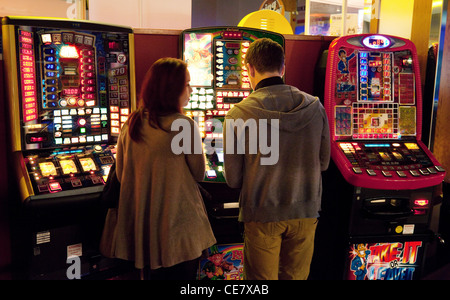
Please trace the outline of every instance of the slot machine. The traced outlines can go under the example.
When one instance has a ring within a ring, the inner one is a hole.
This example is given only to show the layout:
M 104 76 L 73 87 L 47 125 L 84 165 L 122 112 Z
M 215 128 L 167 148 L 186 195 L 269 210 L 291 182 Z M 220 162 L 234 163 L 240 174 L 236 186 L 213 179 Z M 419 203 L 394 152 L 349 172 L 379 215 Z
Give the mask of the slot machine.
M 122 126 L 135 105 L 134 60 L 134 42 L 131 28 L 76 20 L 15 17 L 4 17 L 2 23 L 4 56 L 6 67 L 8 116 L 10 124 L 9 138 L 11 159 L 10 168 L 15 177 L 19 198 L 17 225 L 18 231 L 12 239 L 23 241 L 17 247 L 18 261 L 27 261 L 27 278 L 42 278 L 58 269 L 63 269 L 65 275 L 67 257 L 76 256 L 88 261 L 89 248 L 85 235 L 94 228 L 81 228 L 97 203 L 111 166 L 115 159 L 115 145 Z
M 236 243 L 243 243 L 238 220 L 238 209 L 239 189 L 232 189 L 227 186 L 223 171 L 223 162 L 224 152 L 222 142 L 222 126 L 227 113 L 234 105 L 247 97 L 252 92 L 244 61 L 245 54 L 250 44 L 258 38 L 270 38 L 284 47 L 284 38 L 281 34 L 257 29 L 241 27 L 204 27 L 184 30 L 180 36 L 180 54 L 183 60 L 187 63 L 191 78 L 190 84 L 193 90 L 188 104 L 185 108 L 185 114 L 197 121 L 202 136 L 204 152 L 206 156 L 206 172 L 201 186 L 211 194 L 212 199 L 205 203 L 216 238 L 219 244 Z
M 329 46 L 325 84 L 325 107 L 330 126 L 332 165 L 324 181 L 324 209 L 334 205 L 333 216 L 323 215 L 334 219 L 328 229 L 345 240 L 349 244 L 344 245 L 346 261 L 338 266 L 346 279 L 386 279 L 398 280 L 419 278 L 424 267 L 427 246 L 434 235 L 431 221 L 433 217 L 433 207 L 438 198 L 438 190 L 446 172 L 421 140 L 422 131 L 422 94 L 418 58 L 414 44 L 408 40 L 395 36 L 362 34 L 346 36 L 335 39 Z M 331 228 L 341 226 L 341 232 Z

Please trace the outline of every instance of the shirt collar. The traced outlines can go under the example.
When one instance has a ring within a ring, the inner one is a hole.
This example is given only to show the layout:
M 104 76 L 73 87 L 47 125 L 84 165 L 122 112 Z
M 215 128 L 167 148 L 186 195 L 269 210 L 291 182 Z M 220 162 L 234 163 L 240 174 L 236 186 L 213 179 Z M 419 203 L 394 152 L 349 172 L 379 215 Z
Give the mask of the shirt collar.
M 256 91 L 257 90 L 260 88 L 261 88 L 273 85 L 284 84 L 283 80 L 282 78 L 278 76 L 276 76 L 272 77 L 266 78 L 260 81 L 256 86 L 254 90 Z

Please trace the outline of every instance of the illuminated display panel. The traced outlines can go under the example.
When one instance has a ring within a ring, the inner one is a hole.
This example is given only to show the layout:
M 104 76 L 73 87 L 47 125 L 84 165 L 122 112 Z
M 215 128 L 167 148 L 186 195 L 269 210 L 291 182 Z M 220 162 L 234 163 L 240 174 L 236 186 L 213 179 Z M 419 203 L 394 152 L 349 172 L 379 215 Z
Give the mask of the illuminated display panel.
M 67 175 L 72 173 L 73 174 L 78 173 L 78 170 L 75 164 L 74 160 L 70 159 L 62 159 L 64 160 L 59 160 L 59 161 L 63 174 Z
M 240 31 L 229 31 L 225 30 L 208 33 L 202 32 L 191 32 L 183 34 L 183 56 L 188 66 L 189 71 L 191 75 L 191 85 L 193 89 L 190 100 L 185 108 L 187 115 L 193 117 L 199 124 L 202 136 L 204 138 L 212 135 L 205 127 L 205 118 L 221 117 L 226 115 L 226 112 L 249 95 L 251 90 L 248 74 L 244 64 L 244 58 L 250 44 L 255 37 L 251 38 L 247 35 Z M 201 113 L 194 113 L 194 111 L 204 111 Z
M 424 258 L 423 254 L 425 250 L 425 242 L 412 240 L 401 242 L 390 242 L 388 243 L 382 242 L 359 244 L 350 244 L 347 251 L 346 280 L 416 280 L 420 278 L 420 273 Z M 358 261 L 363 260 L 364 256 L 360 255 L 361 251 L 365 255 L 364 266 L 366 272 L 357 272 L 361 270 L 354 267 Z M 396 256 L 391 254 L 396 252 Z
M 17 63 L 21 96 L 21 116 L 23 135 L 22 141 L 23 149 L 49 148 L 62 146 L 113 142 L 118 136 L 121 128 L 128 117 L 131 109 L 129 66 L 129 35 L 125 32 L 61 29 L 27 26 L 17 26 L 15 32 L 17 41 L 16 48 L 18 59 Z
M 72 107 L 97 106 L 98 98 L 96 84 L 97 84 L 95 63 L 96 59 L 95 36 L 86 33 L 72 32 L 54 32 L 41 34 L 41 53 L 44 63 L 41 69 L 43 81 L 42 92 L 42 107 L 45 109 Z
M 336 78 L 334 104 L 334 130 L 335 136 L 344 138 L 377 140 L 378 139 L 400 139 L 404 136 L 416 136 L 415 76 L 412 59 L 412 54 L 410 50 L 395 51 L 391 49 L 382 51 L 377 49 L 385 48 L 392 44 L 387 37 L 383 44 L 388 46 L 377 48 L 382 38 L 377 41 L 367 38 L 362 41 L 370 42 L 371 47 L 363 49 L 347 47 L 342 47 L 335 52 L 338 57 L 335 74 Z
M 185 62 L 188 64 L 188 69 L 191 76 L 191 86 L 198 86 L 211 87 L 213 79 L 212 68 L 213 61 L 212 46 L 212 34 L 206 33 L 199 34 L 193 33 L 185 34 L 184 41 L 184 49 L 183 53 Z
M 46 177 L 51 176 L 57 176 L 58 174 L 55 166 L 53 162 L 40 162 L 39 165 L 39 167 L 41 171 L 42 176 Z
M 34 40 L 33 33 L 23 30 L 18 30 L 19 44 L 19 56 L 20 74 L 22 86 L 22 95 L 23 99 L 22 106 L 23 117 L 26 122 L 34 121 L 38 118 L 37 105 L 36 81 L 34 48 Z
M 374 35 L 366 37 L 362 40 L 362 44 L 368 48 L 373 49 L 381 49 L 389 47 L 391 44 L 390 40 L 387 37 L 379 35 Z
M 95 163 L 92 158 L 88 158 L 90 157 L 86 158 L 79 158 L 79 160 L 83 169 L 84 172 L 94 171 L 97 170 L 96 164 Z
M 358 54 L 359 72 L 358 76 L 359 86 L 359 101 L 393 101 L 392 94 L 392 53 L 368 52 L 364 52 L 360 51 Z
M 245 54 L 250 44 L 250 41 L 240 41 L 216 40 L 215 45 L 216 60 L 215 61 L 215 84 L 218 89 L 240 89 L 249 90 L 251 87 L 244 61 Z
M 429 167 L 433 165 L 430 159 L 425 158 L 425 154 L 419 147 L 417 143 L 387 143 L 368 142 L 370 141 L 363 142 L 340 142 L 339 146 L 346 155 L 351 157 L 354 159 L 355 165 L 365 168 L 370 168 L 375 170 L 388 169 L 382 167 L 394 167 L 390 170 L 407 171 L 411 169 L 422 167 L 424 165 Z
M 398 126 L 399 116 L 397 104 L 382 104 L 360 103 L 354 103 L 352 108 L 353 112 L 353 138 L 358 139 L 399 139 L 399 134 Z

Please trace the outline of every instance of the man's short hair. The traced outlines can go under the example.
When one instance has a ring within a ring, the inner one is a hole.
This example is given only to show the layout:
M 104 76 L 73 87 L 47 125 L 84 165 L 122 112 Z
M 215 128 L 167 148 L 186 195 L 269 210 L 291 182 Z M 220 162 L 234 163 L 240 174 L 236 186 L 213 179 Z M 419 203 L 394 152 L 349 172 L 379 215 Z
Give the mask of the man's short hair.
M 285 59 L 284 50 L 282 46 L 276 42 L 268 38 L 260 38 L 250 44 L 245 57 L 245 63 L 253 66 L 258 72 L 262 74 L 268 72 L 272 72 L 276 71 L 281 72 L 282 68 L 283 68 Z

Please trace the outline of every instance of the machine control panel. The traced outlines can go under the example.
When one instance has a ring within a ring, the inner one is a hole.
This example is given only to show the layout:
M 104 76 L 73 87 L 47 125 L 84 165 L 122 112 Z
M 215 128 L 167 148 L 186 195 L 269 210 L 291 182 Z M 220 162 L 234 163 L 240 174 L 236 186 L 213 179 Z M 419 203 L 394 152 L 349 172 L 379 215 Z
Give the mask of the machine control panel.
M 338 142 L 339 146 L 351 164 L 354 174 L 361 174 L 365 172 L 371 176 L 398 177 L 404 178 L 409 177 L 416 177 L 433 175 L 445 171 L 442 167 L 434 164 L 428 156 L 420 147 L 416 142 L 383 142 L 379 143 L 367 142 L 353 142 Z
M 44 153 L 27 153 L 24 160 L 26 165 L 28 174 L 36 195 L 54 193 L 99 185 L 104 185 L 108 176 L 110 167 L 114 163 L 116 150 L 115 146 L 111 145 L 95 145 L 87 147 L 79 148 L 56 149 L 52 151 Z

